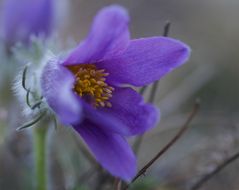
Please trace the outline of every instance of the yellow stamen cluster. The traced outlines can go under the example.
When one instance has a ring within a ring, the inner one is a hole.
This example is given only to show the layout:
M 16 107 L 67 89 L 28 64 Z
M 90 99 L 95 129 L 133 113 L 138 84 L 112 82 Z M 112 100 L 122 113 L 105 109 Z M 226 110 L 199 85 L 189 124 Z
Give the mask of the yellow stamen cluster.
M 78 65 L 68 66 L 67 68 L 75 75 L 76 79 L 74 90 L 80 97 L 91 98 L 87 100 L 95 107 L 110 107 L 112 106 L 109 100 L 112 96 L 112 91 L 113 93 L 114 88 L 110 86 L 106 83 L 106 78 L 109 74 L 110 73 L 106 73 L 104 69 L 97 69 L 95 65 L 93 64 L 82 64 Z

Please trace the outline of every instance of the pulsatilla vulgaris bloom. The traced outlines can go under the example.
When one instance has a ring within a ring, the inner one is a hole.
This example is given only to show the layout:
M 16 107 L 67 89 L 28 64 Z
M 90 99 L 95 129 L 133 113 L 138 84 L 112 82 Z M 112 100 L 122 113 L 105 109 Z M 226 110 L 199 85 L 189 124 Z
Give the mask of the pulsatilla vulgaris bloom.
M 131 40 L 129 35 L 128 26 L 129 18 L 127 12 L 121 6 L 109 6 L 100 11 L 95 18 L 90 32 L 87 38 L 76 47 L 64 60 L 52 59 L 45 66 L 42 73 L 41 81 L 42 93 L 49 106 L 55 113 L 61 122 L 65 124 L 70 125 L 77 131 L 84 140 L 99 163 L 113 175 L 128 181 L 135 175 L 136 169 L 136 159 L 130 147 L 124 137 L 141 134 L 155 126 L 159 118 L 159 111 L 153 106 L 144 102 L 142 97 L 134 90 L 126 85 L 130 85 L 138 87 L 147 85 L 159 79 L 172 70 L 185 62 L 189 56 L 189 50 L 188 46 L 179 41 L 170 38 L 162 37 L 154 37 Z
M 2 28 L 3 32 L 3 37 L 5 41 L 9 46 L 17 42 L 21 42 L 25 44 L 29 43 L 30 38 L 33 34 L 33 36 L 40 36 L 47 37 L 50 33 L 52 29 L 53 19 L 53 0 L 20 0 L 22 1 L 14 0 L 5 0 L 3 4 L 2 20 L 3 24 Z

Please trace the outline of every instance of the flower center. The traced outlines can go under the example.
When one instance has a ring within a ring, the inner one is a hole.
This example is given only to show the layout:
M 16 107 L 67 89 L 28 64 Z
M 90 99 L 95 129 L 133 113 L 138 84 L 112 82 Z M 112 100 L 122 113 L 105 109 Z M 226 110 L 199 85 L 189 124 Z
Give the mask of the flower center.
M 95 107 L 110 107 L 112 106 L 109 100 L 112 96 L 112 91 L 113 93 L 114 88 L 110 86 L 106 83 L 106 78 L 109 74 L 103 69 L 97 69 L 95 65 L 93 64 L 82 64 L 78 65 L 68 66 L 67 67 L 75 76 L 76 77 L 76 81 L 73 90 L 81 97 L 89 103 L 93 105 Z

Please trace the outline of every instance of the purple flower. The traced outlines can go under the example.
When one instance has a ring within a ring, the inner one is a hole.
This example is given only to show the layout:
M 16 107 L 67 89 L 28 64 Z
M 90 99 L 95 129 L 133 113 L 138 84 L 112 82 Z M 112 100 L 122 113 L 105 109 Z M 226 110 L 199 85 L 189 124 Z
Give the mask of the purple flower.
M 170 38 L 162 37 L 154 37 L 131 40 L 129 35 L 128 26 L 129 18 L 127 12 L 121 6 L 109 6 L 100 11 L 96 17 L 88 37 L 75 48 L 65 60 L 52 60 L 48 62 L 43 70 L 41 81 L 42 93 L 51 109 L 55 112 L 60 121 L 73 127 L 80 135 L 84 140 L 99 163 L 113 175 L 128 181 L 136 174 L 136 157 L 124 137 L 142 134 L 146 131 L 154 127 L 159 119 L 159 111 L 153 106 L 144 102 L 142 97 L 134 90 L 130 87 L 124 85 L 142 86 L 147 85 L 159 79 L 175 68 L 181 65 L 188 59 L 190 50 L 188 46 L 179 41 Z
M 26 44 L 30 42 L 29 41 L 32 34 L 36 36 L 41 35 L 47 37 L 50 33 L 52 28 L 53 20 L 53 0 L 20 0 L 22 1 L 16 0 L 5 0 L 3 6 L 3 11 L 2 15 L 3 23 L 2 30 L 3 28 L 3 37 L 7 44 L 11 45 L 17 42 L 22 42 Z

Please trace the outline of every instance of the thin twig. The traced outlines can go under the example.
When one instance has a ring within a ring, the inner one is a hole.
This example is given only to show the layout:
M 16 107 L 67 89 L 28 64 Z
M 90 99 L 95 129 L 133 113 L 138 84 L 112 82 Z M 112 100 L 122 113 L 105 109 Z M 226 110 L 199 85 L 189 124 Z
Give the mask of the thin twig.
M 107 184 L 109 182 L 113 183 L 111 182 L 114 181 L 114 178 L 107 172 L 102 168 L 101 167 L 99 171 L 98 169 L 98 175 L 97 180 L 95 184 L 96 190 L 105 190 L 105 184 Z
M 239 152 L 236 153 L 227 159 L 222 163 L 216 167 L 213 171 L 203 177 L 195 184 L 189 189 L 191 190 L 197 190 L 201 188 L 204 184 L 218 173 L 224 168 L 228 165 L 232 163 L 238 159 L 239 157 Z
M 137 157 L 139 150 L 139 149 L 143 139 L 143 135 L 142 135 L 138 137 L 137 137 L 134 142 L 133 147 L 134 152 Z M 141 88 L 139 92 L 142 96 L 143 96 L 148 87 L 149 86 L 145 86 Z
M 159 80 L 157 81 L 153 84 L 149 99 L 149 102 L 153 103 L 155 99 L 156 94 L 159 81 Z M 169 34 L 171 23 L 168 21 L 167 21 L 164 27 L 163 36 L 167 37 Z
M 135 141 L 133 145 L 133 149 L 136 156 L 138 155 L 139 149 L 143 139 L 143 135 L 140 136 L 135 139 Z M 147 90 L 148 86 L 145 86 L 141 88 L 139 92 L 143 97 L 145 91 Z
M 167 37 L 168 36 L 170 31 L 171 23 L 170 21 L 166 21 L 164 28 L 164 31 L 163 36 Z
M 159 81 L 157 81 L 153 84 L 150 94 L 149 101 L 150 103 L 154 103 L 156 95 L 156 93 Z M 141 144 L 143 139 L 143 135 L 141 136 L 140 136 L 136 139 L 134 144 L 133 147 L 135 154 L 137 155 L 139 151 L 140 147 Z M 163 36 L 165 36 L 165 37 L 169 35 L 170 28 L 171 24 L 168 20 L 165 24 L 163 32 Z M 139 92 L 142 96 L 146 90 L 148 87 L 149 86 L 145 86 L 141 88 Z
M 150 93 L 149 100 L 150 103 L 154 103 L 155 99 L 158 86 L 159 82 L 160 81 L 155 81 L 153 85 Z M 136 156 L 138 153 L 143 140 L 144 135 L 142 135 L 138 137 L 135 141 L 133 147 L 133 149 L 135 153 Z M 167 37 L 169 34 L 171 24 L 168 20 L 165 24 L 163 32 L 163 36 Z M 143 95 L 143 94 L 146 90 L 148 87 L 149 86 L 145 86 L 140 89 L 140 94 Z
M 153 84 L 149 98 L 149 102 L 152 103 L 155 101 L 155 100 L 157 89 L 159 82 L 160 81 L 157 81 Z
M 121 190 L 121 187 L 122 183 L 120 179 L 119 178 L 115 178 L 114 189 L 115 190 Z
M 180 130 L 166 146 L 164 146 L 162 150 L 152 159 L 141 169 L 133 179 L 131 183 L 126 186 L 124 190 L 128 189 L 129 186 L 134 182 L 142 175 L 144 175 L 148 168 L 156 161 L 178 140 L 184 133 L 188 128 L 190 123 L 194 117 L 197 113 L 199 109 L 199 101 L 196 101 L 193 109 L 185 123 L 181 128 Z
M 133 149 L 136 156 L 138 155 L 141 143 L 142 143 L 144 135 L 140 135 L 142 136 L 138 136 L 135 140 L 133 145 Z

